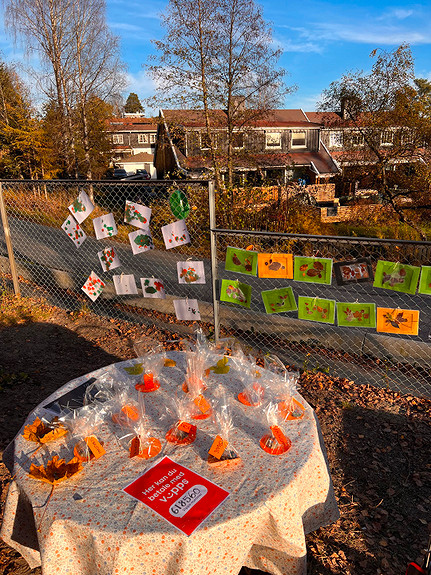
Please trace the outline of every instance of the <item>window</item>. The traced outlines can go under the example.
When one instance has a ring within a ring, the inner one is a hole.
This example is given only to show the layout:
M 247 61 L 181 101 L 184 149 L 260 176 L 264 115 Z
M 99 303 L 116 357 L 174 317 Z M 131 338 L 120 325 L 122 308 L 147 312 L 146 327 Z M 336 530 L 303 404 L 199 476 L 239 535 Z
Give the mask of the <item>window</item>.
M 342 147 L 343 143 L 343 135 L 341 131 L 332 131 L 330 132 L 329 145 L 331 147 Z
M 150 143 L 153 144 L 156 142 L 156 134 L 150 134 Z
M 363 135 L 359 132 L 352 132 L 350 136 L 350 141 L 352 146 L 355 147 L 359 147 L 364 145 L 364 139 Z
M 381 145 L 384 146 L 391 146 L 393 145 L 394 133 L 392 130 L 384 130 L 381 134 Z
M 201 132 L 200 135 L 201 144 L 200 145 L 201 149 L 210 149 L 211 145 L 210 140 L 207 133 L 203 132 Z
M 266 148 L 277 149 L 281 148 L 281 133 L 279 132 L 266 132 Z
M 138 143 L 148 143 L 148 134 L 138 134 Z
M 298 131 L 296 132 L 292 132 L 291 143 L 291 147 L 294 148 L 305 148 L 306 146 L 306 132 L 304 131 Z
M 232 135 L 232 144 L 234 148 L 243 148 L 244 146 L 244 134 L 241 132 L 234 132 Z
M 123 135 L 121 134 L 115 134 L 112 136 L 112 140 L 113 144 L 123 144 Z

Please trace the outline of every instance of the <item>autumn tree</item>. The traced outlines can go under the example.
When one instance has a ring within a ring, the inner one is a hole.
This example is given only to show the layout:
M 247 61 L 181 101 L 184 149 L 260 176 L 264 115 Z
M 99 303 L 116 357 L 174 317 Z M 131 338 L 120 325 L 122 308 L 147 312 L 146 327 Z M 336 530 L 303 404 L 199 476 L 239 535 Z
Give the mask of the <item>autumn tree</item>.
M 127 113 L 144 113 L 144 109 L 141 103 L 137 94 L 135 93 L 130 93 L 127 99 L 124 107 L 124 111 Z
M 161 21 L 167 33 L 162 40 L 153 42 L 158 52 L 151 59 L 148 69 L 157 86 L 157 100 L 175 108 L 202 109 L 205 119 L 207 140 L 217 186 L 221 186 L 221 168 L 227 169 L 229 185 L 232 184 L 234 145 L 237 134 L 277 105 L 287 90 L 283 82 L 285 71 L 277 66 L 281 51 L 273 47 L 271 29 L 265 21 L 260 7 L 251 0 L 170 0 Z M 222 159 L 218 153 L 214 129 L 222 129 L 226 132 L 227 157 Z M 225 118 L 218 114 L 215 110 L 224 110 Z
M 323 93 L 319 111 L 338 112 L 339 118 L 333 127 L 343 131 L 343 152 L 340 159 L 342 165 L 349 166 L 357 179 L 367 177 L 378 191 L 384 203 L 390 204 L 400 221 L 412 226 L 424 240 L 426 236 L 409 214 L 409 202 L 422 195 L 422 185 L 428 185 L 423 171 L 428 171 L 427 148 L 431 142 L 430 123 L 430 97 L 425 84 L 415 82 L 414 61 L 409 45 L 404 44 L 391 51 L 375 50 L 370 54 L 374 61 L 370 72 L 359 71 L 347 73 L 339 80 L 332 83 Z

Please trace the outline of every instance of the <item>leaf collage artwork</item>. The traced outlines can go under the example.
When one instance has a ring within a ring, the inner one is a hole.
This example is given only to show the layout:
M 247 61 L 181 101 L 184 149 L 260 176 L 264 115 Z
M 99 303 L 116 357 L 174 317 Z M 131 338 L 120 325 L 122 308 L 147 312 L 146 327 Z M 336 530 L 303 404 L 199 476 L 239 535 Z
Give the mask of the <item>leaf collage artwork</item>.
M 258 253 L 258 274 L 259 278 L 280 278 L 293 279 L 293 254 L 262 253 Z
M 347 303 L 337 302 L 337 318 L 339 326 L 354 327 L 363 327 L 376 328 L 376 305 L 373 303 Z
M 129 239 L 132 250 L 133 255 L 136 255 L 154 249 L 153 239 L 149 228 L 145 229 L 139 229 L 135 231 L 128 234 Z
M 295 256 L 294 259 L 294 280 L 306 282 L 330 285 L 332 280 L 332 259 Z
M 186 244 L 190 242 L 190 237 L 186 225 L 184 218 L 171 224 L 166 225 L 161 228 L 162 233 L 165 244 L 166 249 L 170 249 Z
M 205 284 L 205 274 L 204 265 L 203 261 L 178 261 L 177 264 L 178 282 L 181 284 Z
M 239 305 L 243 307 L 250 308 L 251 302 L 251 296 L 252 288 L 247 284 L 238 281 L 232 280 L 223 279 L 222 281 L 220 299 L 222 301 Z
M 377 332 L 381 332 L 394 334 L 411 335 L 418 335 L 419 327 L 419 311 L 417 310 L 394 309 L 388 308 L 377 308 Z
M 94 206 L 86 192 L 82 190 L 72 204 L 68 208 L 78 223 L 81 224 L 91 213 L 94 209 Z
M 84 284 L 81 288 L 93 302 L 101 295 L 105 286 L 104 282 L 92 271 Z
M 138 293 L 135 281 L 134 274 L 122 274 L 120 275 L 115 275 L 112 277 L 117 295 L 137 295 Z
M 257 275 L 258 253 L 254 251 L 235 248 L 231 246 L 227 247 L 225 263 L 225 270 L 243 274 L 255 276 Z
M 284 287 L 286 288 L 262 291 L 261 294 L 265 309 L 267 314 L 276 313 L 281 313 L 291 311 L 295 311 L 298 309 L 293 292 L 292 287 Z
M 190 206 L 186 194 L 180 190 L 176 190 L 172 192 L 169 198 L 169 202 L 172 213 L 178 220 L 184 220 L 189 215 L 190 211 Z
M 419 293 L 427 295 L 431 295 L 431 266 L 422 266 L 421 271 L 418 293 Z
M 201 318 L 199 310 L 198 301 L 195 299 L 191 299 L 187 298 L 173 301 L 177 319 L 183 321 L 192 320 L 200 320 Z
M 334 263 L 334 269 L 337 285 L 345 285 L 350 283 L 365 282 L 369 282 L 373 280 L 373 272 L 370 260 L 366 258 L 354 260 L 338 262 Z
M 118 256 L 115 251 L 114 247 L 108 247 L 97 253 L 103 272 L 106 272 L 112 269 L 115 269 L 121 266 L 121 263 Z
M 151 216 L 152 210 L 146 206 L 132 202 L 127 200 L 126 202 L 125 209 L 124 222 L 139 228 L 144 229 L 149 228 L 149 224 Z
M 77 248 L 80 247 L 85 240 L 87 236 L 73 216 L 69 216 L 62 225 L 61 227 L 67 234 L 72 240 Z
M 335 300 L 299 296 L 298 301 L 298 318 L 304 320 L 321 322 L 333 324 L 335 321 Z
M 160 279 L 156 278 L 141 278 L 141 284 L 144 297 L 149 298 L 154 298 L 165 299 L 166 295 L 164 286 Z
M 114 236 L 118 233 L 116 224 L 112 213 L 110 213 L 93 219 L 93 224 L 97 241 L 98 240 L 103 239 Z
M 420 273 L 420 267 L 401 264 L 397 262 L 384 261 L 380 260 L 377 264 L 373 286 L 376 287 L 415 295 Z

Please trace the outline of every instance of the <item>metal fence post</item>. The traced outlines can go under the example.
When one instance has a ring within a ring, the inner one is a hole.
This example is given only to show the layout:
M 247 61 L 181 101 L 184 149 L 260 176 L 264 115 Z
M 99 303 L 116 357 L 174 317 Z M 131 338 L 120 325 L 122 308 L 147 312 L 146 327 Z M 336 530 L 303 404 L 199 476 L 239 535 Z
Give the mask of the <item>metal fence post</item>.
M 12 243 L 5 205 L 3 195 L 2 183 L 0 181 L 0 212 L 4 230 L 5 238 L 8 254 L 15 295 L 20 296 L 20 289 L 14 255 Z
M 216 227 L 216 213 L 215 190 L 215 185 L 212 179 L 208 184 L 209 210 L 210 242 L 211 263 L 212 285 L 213 316 L 214 318 L 214 332 L 215 342 L 217 343 L 220 337 L 219 328 L 219 303 L 217 297 L 218 288 L 217 249 L 217 242 L 216 233 L 213 231 Z

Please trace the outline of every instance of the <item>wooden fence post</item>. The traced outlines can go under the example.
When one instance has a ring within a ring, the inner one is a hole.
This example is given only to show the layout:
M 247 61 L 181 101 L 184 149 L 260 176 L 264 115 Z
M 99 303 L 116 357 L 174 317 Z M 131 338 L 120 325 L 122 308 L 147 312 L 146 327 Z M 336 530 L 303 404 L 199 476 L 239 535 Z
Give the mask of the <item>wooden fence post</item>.
M 10 267 L 13 283 L 15 295 L 20 296 L 20 289 L 14 255 L 10 230 L 8 222 L 6 209 L 4 201 L 3 194 L 2 184 L 0 181 L 0 206 L 1 220 L 2 220 L 5 238 L 7 248 Z

